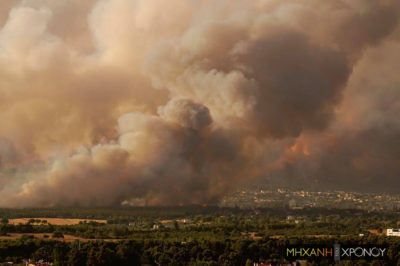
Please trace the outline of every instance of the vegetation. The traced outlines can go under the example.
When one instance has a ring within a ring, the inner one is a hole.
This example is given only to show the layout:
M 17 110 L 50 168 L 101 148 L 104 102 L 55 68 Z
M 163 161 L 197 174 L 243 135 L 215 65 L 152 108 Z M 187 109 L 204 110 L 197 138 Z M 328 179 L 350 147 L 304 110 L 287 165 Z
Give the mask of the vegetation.
M 0 232 L 0 262 L 9 262 L 21 263 L 25 259 L 50 261 L 57 265 L 246 265 L 255 262 L 284 263 L 285 259 L 282 253 L 286 245 L 332 245 L 336 243 L 347 244 L 386 244 L 390 249 L 390 257 L 382 265 L 400 263 L 400 238 L 384 236 L 385 229 L 398 226 L 398 214 L 391 212 L 373 212 L 350 210 L 307 209 L 300 210 L 283 209 L 247 209 L 189 206 L 185 207 L 155 208 L 78 209 L 0 209 Z M 53 225 L 44 219 L 53 217 L 92 219 L 107 219 L 107 223 L 83 222 L 73 225 Z M 24 224 L 9 224 L 9 219 L 22 217 L 31 218 Z M 320 262 L 328 266 L 331 261 Z

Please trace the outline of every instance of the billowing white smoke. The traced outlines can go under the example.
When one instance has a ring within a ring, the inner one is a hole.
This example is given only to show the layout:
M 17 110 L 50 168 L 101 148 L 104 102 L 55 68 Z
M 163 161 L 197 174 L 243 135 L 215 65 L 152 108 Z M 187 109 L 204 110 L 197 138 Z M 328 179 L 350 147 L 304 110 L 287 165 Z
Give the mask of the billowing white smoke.
M 0 190 L 3 196 L 0 200 L 2 206 L 115 205 L 135 199 L 144 199 L 146 204 L 166 204 L 216 202 L 222 195 L 239 184 L 260 177 L 273 175 L 283 179 L 303 174 L 306 180 L 313 180 L 313 175 L 331 176 L 352 173 L 351 164 L 342 163 L 356 160 L 364 143 L 371 140 L 372 133 L 345 140 L 345 135 L 352 127 L 345 123 L 346 115 L 356 113 L 348 101 L 359 96 L 344 90 L 365 49 L 386 49 L 382 41 L 394 40 L 398 34 L 399 5 L 397 1 L 360 1 L 333 0 L 279 1 L 271 0 L 217 1 L 106 0 L 78 1 L 25 0 L 0 2 L 0 23 L 4 23 L 0 32 Z M 342 150 L 333 156 L 327 136 L 334 135 L 348 146 L 359 141 L 352 151 Z M 397 153 L 384 140 L 381 129 L 376 129 L 380 137 L 373 151 Z M 394 161 L 390 165 L 391 177 L 400 172 Z M 342 171 L 332 171 L 337 163 L 344 167 Z M 374 169 L 387 164 L 370 163 Z M 391 138 L 397 136 L 398 130 L 393 128 Z M 337 111 L 344 99 L 344 111 Z M 397 97 L 399 91 L 395 89 L 391 93 Z M 366 122 L 370 128 L 377 124 Z M 362 173 L 355 182 L 363 178 Z

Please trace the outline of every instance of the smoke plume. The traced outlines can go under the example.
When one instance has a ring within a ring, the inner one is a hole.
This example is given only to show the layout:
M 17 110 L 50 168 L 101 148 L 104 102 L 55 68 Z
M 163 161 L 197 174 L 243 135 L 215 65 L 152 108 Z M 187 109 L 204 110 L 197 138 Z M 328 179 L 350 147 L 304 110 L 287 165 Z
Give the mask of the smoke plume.
M 400 170 L 400 122 L 400 80 L 397 74 L 400 40 L 398 22 L 400 6 L 396 0 L 376 1 L 372 0 L 280 1 L 275 0 L 213 1 L 109 0 L 71 1 L 31 0 L 5 0 L 0 3 L 0 177 L 1 206 L 105 206 L 125 204 L 142 204 L 215 203 L 223 195 L 238 186 L 264 178 L 272 182 L 301 183 L 307 186 L 396 192 Z

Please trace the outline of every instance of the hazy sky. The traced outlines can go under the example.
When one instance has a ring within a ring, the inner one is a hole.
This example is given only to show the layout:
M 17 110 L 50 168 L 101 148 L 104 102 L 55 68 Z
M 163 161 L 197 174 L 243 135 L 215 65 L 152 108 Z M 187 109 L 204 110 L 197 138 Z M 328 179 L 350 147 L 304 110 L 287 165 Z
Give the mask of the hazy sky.
M 400 183 L 400 35 L 399 22 L 400 2 L 396 0 L 217 0 L 71 0 L 65 1 L 43 0 L 0 0 L 0 195 L 0 206 L 103 206 L 144 200 L 145 204 L 214 203 L 222 196 L 236 187 L 263 179 L 273 182 L 304 184 L 304 187 L 398 192 Z

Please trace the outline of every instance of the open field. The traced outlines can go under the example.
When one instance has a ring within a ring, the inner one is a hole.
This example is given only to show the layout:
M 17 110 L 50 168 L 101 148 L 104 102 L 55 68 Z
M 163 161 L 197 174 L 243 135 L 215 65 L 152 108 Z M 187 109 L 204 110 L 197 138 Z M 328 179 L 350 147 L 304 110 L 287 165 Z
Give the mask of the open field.
M 10 233 L 6 236 L 0 236 L 0 240 L 15 240 L 20 238 L 24 235 L 29 236 L 33 236 L 34 238 L 43 239 L 51 239 L 59 241 L 72 242 L 76 240 L 79 240 L 84 242 L 91 241 L 95 241 L 100 239 L 89 239 L 74 236 L 70 235 L 64 235 L 64 238 L 53 238 L 50 233 L 30 233 L 26 234 L 18 233 Z M 103 241 L 117 241 L 121 239 L 119 239 L 101 239 Z
M 22 223 L 20 224 L 25 224 L 31 219 L 39 220 L 43 221 L 43 220 L 47 221 L 48 224 L 57 225 L 73 225 L 78 224 L 81 222 L 91 222 L 104 223 L 108 222 L 106 220 L 86 219 L 75 219 L 55 218 L 17 218 L 15 219 L 9 219 L 9 223 L 15 225 Z
M 385 236 L 387 232 L 386 231 L 388 230 L 382 230 L 381 234 L 380 232 L 379 234 L 378 230 L 374 229 L 369 229 L 371 230 L 368 230 L 371 234 L 381 236 Z
M 300 237 L 305 238 L 328 238 L 345 237 L 349 235 L 329 235 L 321 234 L 319 235 L 303 235 Z M 293 235 L 294 236 L 286 235 L 273 235 L 269 237 L 272 239 L 278 239 L 290 237 L 299 237 L 301 236 L 297 236 Z M 258 238 L 253 238 L 256 239 Z

